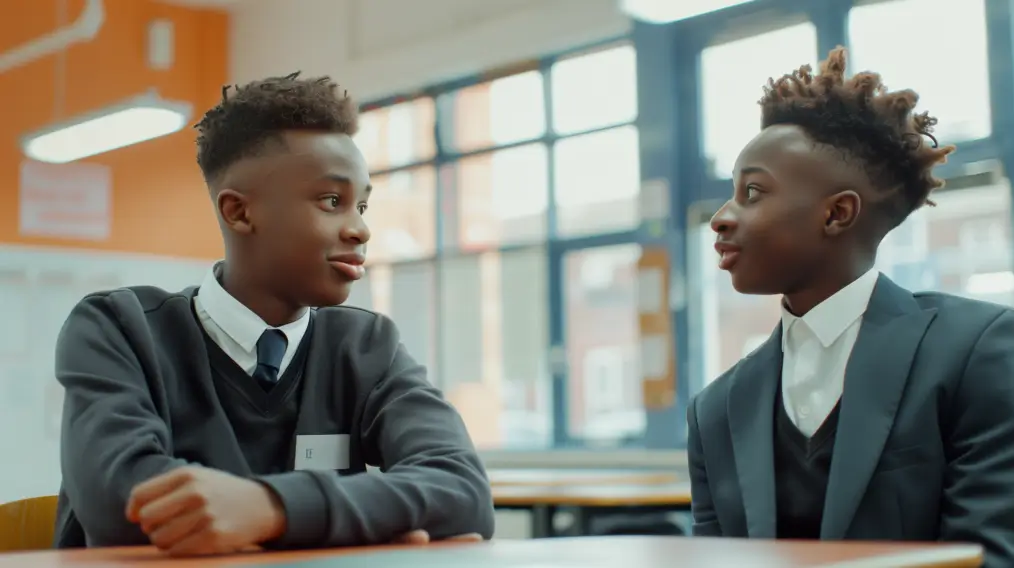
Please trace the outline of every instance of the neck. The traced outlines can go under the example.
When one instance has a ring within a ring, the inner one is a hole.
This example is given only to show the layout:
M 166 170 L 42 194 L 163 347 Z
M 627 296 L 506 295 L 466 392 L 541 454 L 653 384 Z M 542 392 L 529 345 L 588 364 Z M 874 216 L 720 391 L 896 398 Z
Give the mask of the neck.
M 301 316 L 306 308 L 292 303 L 266 290 L 257 279 L 250 276 L 250 271 L 244 269 L 242 264 L 227 260 L 224 264 L 221 284 L 228 293 L 257 315 L 269 326 L 278 327 L 293 322 Z
M 785 294 L 783 300 L 786 307 L 790 313 L 800 317 L 850 284 L 874 267 L 874 258 L 858 262 L 841 264 L 841 269 L 837 271 L 825 268 L 817 281 L 810 285 L 802 287 L 797 291 Z

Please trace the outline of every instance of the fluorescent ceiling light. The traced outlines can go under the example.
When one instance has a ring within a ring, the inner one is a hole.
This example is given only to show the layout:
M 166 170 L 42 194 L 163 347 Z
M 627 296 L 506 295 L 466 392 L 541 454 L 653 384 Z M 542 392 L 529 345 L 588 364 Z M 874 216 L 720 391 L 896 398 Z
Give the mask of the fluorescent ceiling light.
M 620 8 L 623 13 L 634 19 L 656 24 L 669 23 L 737 5 L 744 4 L 753 0 L 620 0 Z
M 980 273 L 969 276 L 966 282 L 965 289 L 966 293 L 971 295 L 984 296 L 1009 293 L 1014 290 L 1014 273 L 1007 271 L 1002 272 L 986 273 Z
M 54 125 L 24 137 L 22 143 L 24 153 L 30 158 L 38 161 L 52 163 L 66 163 L 160 137 L 179 131 L 188 123 L 192 109 L 189 104 L 165 101 L 154 94 L 147 94 L 61 124 Z

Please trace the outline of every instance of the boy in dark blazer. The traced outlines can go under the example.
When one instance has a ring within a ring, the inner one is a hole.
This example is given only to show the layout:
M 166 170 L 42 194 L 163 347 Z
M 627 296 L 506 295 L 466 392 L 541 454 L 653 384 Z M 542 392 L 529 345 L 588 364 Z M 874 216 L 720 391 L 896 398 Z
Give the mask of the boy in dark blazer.
M 56 376 L 66 391 L 61 443 L 62 483 L 56 546 L 92 546 L 153 544 L 178 556 L 230 552 L 258 545 L 273 547 L 318 547 L 386 543 L 407 535 L 415 542 L 474 533 L 489 539 L 493 532 L 493 510 L 488 479 L 458 413 L 427 380 L 425 369 L 408 356 L 392 320 L 370 311 L 342 306 L 354 281 L 362 277 L 369 230 L 364 220 L 371 189 L 367 165 L 352 139 L 357 129 L 357 107 L 329 78 L 301 79 L 297 74 L 250 83 L 230 93 L 198 123 L 198 163 L 207 182 L 225 241 L 225 262 L 217 264 L 200 286 L 175 293 L 147 286 L 92 294 L 77 304 L 60 333 L 56 353 Z M 380 475 L 366 473 L 367 464 L 383 469 Z
M 931 133 L 937 119 L 913 112 L 918 96 L 913 91 L 887 91 L 877 74 L 868 72 L 845 78 L 845 49 L 837 48 L 814 76 L 808 66 L 769 83 L 762 99 L 763 131 L 740 153 L 734 176 L 734 195 L 712 219 L 720 267 L 730 273 L 734 287 L 741 293 L 782 295 L 783 319 L 769 340 L 698 394 L 688 407 L 688 454 L 692 484 L 694 535 L 766 538 L 972 541 L 984 545 L 989 568 L 1014 567 L 1014 389 L 1014 312 L 1004 307 L 938 293 L 910 293 L 875 271 L 878 244 L 916 208 L 931 203 L 929 193 L 943 184 L 930 173 L 955 148 L 938 146 Z

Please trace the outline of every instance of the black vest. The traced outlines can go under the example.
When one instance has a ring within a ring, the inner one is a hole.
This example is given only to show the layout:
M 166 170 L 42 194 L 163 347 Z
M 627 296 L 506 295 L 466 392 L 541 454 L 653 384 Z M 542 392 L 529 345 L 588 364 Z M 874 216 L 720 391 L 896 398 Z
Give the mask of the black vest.
M 777 389 L 774 428 L 774 445 L 777 521 L 777 539 L 819 539 L 826 492 L 839 416 L 840 400 L 812 437 L 807 437 L 796 427 L 785 410 L 779 385 Z

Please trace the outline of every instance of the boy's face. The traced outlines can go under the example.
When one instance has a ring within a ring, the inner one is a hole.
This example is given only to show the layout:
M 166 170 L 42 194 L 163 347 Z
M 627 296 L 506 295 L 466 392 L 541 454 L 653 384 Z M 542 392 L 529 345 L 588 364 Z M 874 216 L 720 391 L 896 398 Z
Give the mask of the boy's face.
M 363 264 L 370 233 L 363 217 L 371 189 L 367 164 L 349 135 L 314 132 L 289 132 L 284 134 L 285 147 L 235 164 L 227 176 L 244 185 L 230 211 L 220 194 L 219 207 L 221 216 L 242 220 L 226 224 L 243 235 L 241 242 L 246 260 L 260 276 L 261 280 L 292 303 L 307 306 L 331 306 L 346 302 L 353 282 L 364 275 Z
M 853 225 L 859 210 L 858 195 L 853 191 L 841 191 L 863 183 L 858 172 L 846 165 L 841 153 L 812 141 L 800 127 L 776 124 L 765 129 L 746 146 L 738 158 L 734 175 L 734 194 L 712 218 L 711 225 L 717 236 L 715 247 L 719 254 L 719 267 L 730 272 L 734 289 L 745 294 L 790 294 L 811 285 L 829 263 L 835 262 L 834 238 Z

